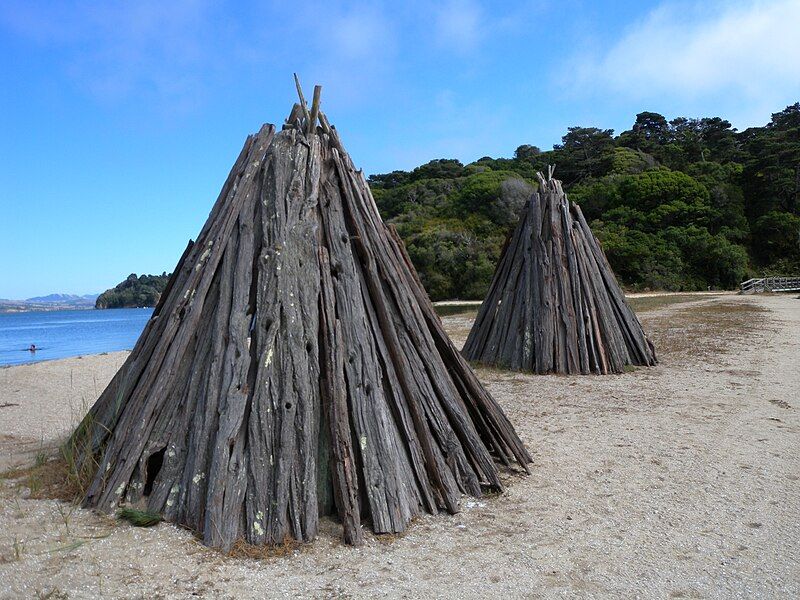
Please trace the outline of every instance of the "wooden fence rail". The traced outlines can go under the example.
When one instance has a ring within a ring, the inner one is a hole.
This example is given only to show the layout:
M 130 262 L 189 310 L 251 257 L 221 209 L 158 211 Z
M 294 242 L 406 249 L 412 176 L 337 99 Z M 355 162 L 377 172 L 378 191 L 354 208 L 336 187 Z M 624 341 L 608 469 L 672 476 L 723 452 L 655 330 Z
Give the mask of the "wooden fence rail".
M 747 294 L 767 292 L 785 292 L 800 291 L 800 276 L 773 276 L 775 277 L 756 278 L 750 279 L 740 284 L 741 292 Z

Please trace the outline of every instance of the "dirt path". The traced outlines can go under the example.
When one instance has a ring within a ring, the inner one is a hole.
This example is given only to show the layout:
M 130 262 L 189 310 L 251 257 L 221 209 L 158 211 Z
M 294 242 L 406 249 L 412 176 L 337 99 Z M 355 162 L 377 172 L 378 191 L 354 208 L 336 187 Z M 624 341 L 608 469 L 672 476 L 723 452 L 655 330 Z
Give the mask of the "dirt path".
M 0 597 L 34 597 L 54 591 L 54 597 L 184 597 L 193 593 L 209 597 L 484 597 L 491 594 L 513 597 L 771 598 L 800 596 L 800 369 L 800 300 L 787 296 L 721 296 L 645 312 L 641 318 L 660 352 L 661 365 L 611 377 L 536 377 L 483 369 L 478 373 L 505 408 L 536 458 L 530 477 L 509 479 L 506 495 L 477 501 L 465 498 L 461 514 L 421 518 L 403 538 L 381 541 L 370 535 L 363 549 L 341 547 L 336 525 L 328 521 L 318 541 L 290 556 L 259 561 L 225 558 L 199 545 L 188 532 L 166 525 L 144 530 L 121 525 L 57 502 L 24 499 L 10 481 L 0 481 Z M 17 367 L 0 372 L 0 403 L 20 401 L 9 399 L 17 380 Z M 463 342 L 469 322 L 461 316 L 443 319 L 452 337 Z M 46 390 L 56 412 L 74 399 L 68 388 Z M 0 408 L 0 436 L 18 434 L 5 419 Z M 73 380 L 90 376 L 74 371 Z

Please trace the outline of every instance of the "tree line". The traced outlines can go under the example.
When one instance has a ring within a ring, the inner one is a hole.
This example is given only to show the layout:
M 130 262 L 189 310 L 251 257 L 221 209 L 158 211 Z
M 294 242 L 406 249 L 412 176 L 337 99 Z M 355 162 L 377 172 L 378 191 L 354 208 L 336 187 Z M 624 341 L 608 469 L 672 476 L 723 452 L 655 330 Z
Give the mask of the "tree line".
M 772 115 L 768 125 L 738 131 L 723 118 L 667 118 L 651 111 L 638 114 L 632 128 L 617 135 L 610 129 L 572 126 L 552 150 L 543 151 L 533 145 L 519 145 L 512 158 L 485 157 L 466 165 L 454 159 L 438 159 L 411 170 L 370 176 L 369 182 L 383 219 L 397 226 L 431 299 L 482 299 L 486 292 L 504 240 L 516 223 L 518 212 L 536 186 L 535 174 L 553 164 L 570 198 L 581 206 L 622 284 L 631 290 L 660 289 L 667 290 L 730 289 L 751 275 L 800 273 L 800 102 Z

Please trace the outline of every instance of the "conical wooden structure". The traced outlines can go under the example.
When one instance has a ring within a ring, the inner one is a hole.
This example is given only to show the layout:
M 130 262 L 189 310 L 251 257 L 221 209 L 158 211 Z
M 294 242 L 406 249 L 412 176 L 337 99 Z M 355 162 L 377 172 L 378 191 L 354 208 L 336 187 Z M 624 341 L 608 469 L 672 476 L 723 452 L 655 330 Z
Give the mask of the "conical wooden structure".
M 657 362 L 653 345 L 646 336 L 636 315 L 627 303 L 598 241 L 591 231 L 579 207 L 568 200 L 559 181 L 552 178 L 552 167 L 546 178 L 539 173 L 539 191 L 534 193 L 522 212 L 519 223 L 505 245 L 486 298 L 481 307 L 462 352 L 469 361 L 536 373 L 593 374 L 621 373 L 626 365 L 653 365 Z
M 362 520 L 377 533 L 401 533 L 419 512 L 458 511 L 461 495 L 502 489 L 497 464 L 526 466 L 531 458 L 498 404 L 487 393 L 445 333 L 396 233 L 383 223 L 362 173 L 355 169 L 336 132 L 319 109 L 319 87 L 310 110 L 301 97 L 281 131 L 268 124 L 248 138 L 198 239 L 188 246 L 133 351 L 71 439 L 73 447 L 85 448 L 83 459 L 98 466 L 83 503 L 107 512 L 124 503 L 156 512 L 199 533 L 207 545 L 228 549 L 238 539 L 259 546 L 315 538 L 320 515 L 331 514 L 342 520 L 345 542 L 357 544 L 362 540 Z

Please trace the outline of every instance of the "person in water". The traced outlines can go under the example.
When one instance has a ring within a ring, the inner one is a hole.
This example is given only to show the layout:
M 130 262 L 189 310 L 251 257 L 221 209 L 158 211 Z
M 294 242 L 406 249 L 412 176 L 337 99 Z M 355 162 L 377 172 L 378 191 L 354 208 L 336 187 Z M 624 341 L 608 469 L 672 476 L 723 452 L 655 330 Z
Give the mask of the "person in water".
M 35 353 L 37 349 L 35 345 L 36 344 L 31 344 L 29 350 L 31 353 Z

